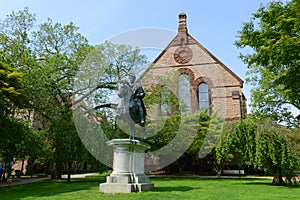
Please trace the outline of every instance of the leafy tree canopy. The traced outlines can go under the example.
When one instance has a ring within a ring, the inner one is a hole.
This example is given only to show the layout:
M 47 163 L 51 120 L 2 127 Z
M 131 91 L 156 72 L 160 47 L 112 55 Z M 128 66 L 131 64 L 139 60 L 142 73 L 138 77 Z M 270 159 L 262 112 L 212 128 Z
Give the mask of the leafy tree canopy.
M 21 107 L 23 103 L 27 100 L 25 100 L 24 91 L 22 88 L 22 84 L 21 82 L 23 74 L 18 72 L 14 69 L 9 67 L 9 65 L 0 62 L 0 98 L 1 110 L 4 111 L 0 114 L 8 114 L 10 109 L 12 109 L 12 105 L 13 106 Z
M 0 23 L 0 61 L 7 63 L 14 69 L 10 70 L 1 71 L 1 83 L 6 84 L 7 81 L 15 79 L 22 73 L 24 79 L 20 84 L 29 100 L 29 104 L 27 108 L 34 111 L 34 119 L 33 128 L 43 130 L 39 132 L 46 138 L 48 150 L 53 154 L 48 157 L 53 170 L 52 177 L 60 177 L 64 164 L 70 168 L 74 159 L 78 161 L 83 157 L 82 152 L 86 152 L 77 133 L 72 116 L 71 102 L 72 96 L 77 98 L 73 98 L 72 106 L 78 105 L 83 102 L 92 107 L 101 103 L 107 103 L 108 96 L 115 87 L 118 81 L 123 78 L 138 65 L 145 63 L 145 57 L 141 55 L 139 50 L 123 45 L 115 45 L 107 42 L 95 47 L 90 45 L 87 39 L 79 32 L 79 28 L 71 22 L 65 25 L 54 22 L 50 19 L 38 25 L 34 14 L 30 14 L 28 7 L 8 15 Z M 9 98 L 7 91 L 4 99 L 12 101 L 18 99 L 10 97 L 20 92 L 17 87 L 13 88 L 8 84 Z M 12 136 L 13 131 L 7 131 L 7 138 Z M 26 156 L 27 148 L 23 152 L 22 157 Z M 16 145 L 20 151 L 23 145 Z M 18 139 L 22 140 L 21 135 Z M 3 96 L 1 92 L 1 101 Z
M 300 110 L 300 47 L 300 39 L 299 35 L 300 27 L 300 12 L 299 1 L 293 0 L 286 3 L 278 2 L 277 1 L 268 3 L 266 6 L 261 6 L 253 16 L 250 21 L 244 24 L 242 29 L 239 33 L 239 38 L 236 42 L 237 47 L 244 48 L 249 47 L 254 51 L 240 56 L 249 69 L 248 78 L 255 87 L 252 91 L 252 105 L 255 111 L 259 111 L 278 121 L 281 119 L 287 119 L 291 117 L 287 108 L 283 105 L 291 104 Z
M 248 118 L 239 121 L 227 123 L 224 127 L 222 136 L 219 139 L 219 141 L 215 148 L 217 163 L 222 165 L 226 160 L 230 154 L 238 153 L 242 166 L 252 166 L 256 169 L 261 170 L 268 174 L 274 175 L 273 184 L 276 185 L 282 185 L 285 183 L 283 180 L 283 176 L 287 177 L 285 181 L 291 184 L 295 176 L 294 171 L 299 170 L 299 157 L 300 159 L 299 138 L 296 129 L 288 129 L 284 127 L 276 125 L 269 120 L 259 121 L 259 122 L 255 119 Z

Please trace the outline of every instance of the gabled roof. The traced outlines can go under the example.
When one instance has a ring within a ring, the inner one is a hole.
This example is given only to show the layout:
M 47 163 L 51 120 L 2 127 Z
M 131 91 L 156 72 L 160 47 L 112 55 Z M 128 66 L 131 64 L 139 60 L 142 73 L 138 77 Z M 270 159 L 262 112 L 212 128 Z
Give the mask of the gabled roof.
M 210 52 L 202 45 L 189 34 L 187 28 L 186 23 L 186 19 L 187 17 L 185 13 L 181 13 L 180 15 L 179 13 L 179 20 L 178 33 L 175 37 L 166 47 L 158 56 L 146 70 L 142 75 L 141 77 L 142 77 L 152 68 L 154 64 L 158 62 L 163 55 L 167 52 L 169 48 L 178 46 L 178 47 L 182 45 L 182 40 L 184 40 L 185 44 L 190 45 L 196 45 L 211 58 L 218 64 L 222 67 L 229 73 L 239 82 L 241 88 L 242 86 L 243 88 L 243 80 L 237 75 L 232 71 L 215 56 Z

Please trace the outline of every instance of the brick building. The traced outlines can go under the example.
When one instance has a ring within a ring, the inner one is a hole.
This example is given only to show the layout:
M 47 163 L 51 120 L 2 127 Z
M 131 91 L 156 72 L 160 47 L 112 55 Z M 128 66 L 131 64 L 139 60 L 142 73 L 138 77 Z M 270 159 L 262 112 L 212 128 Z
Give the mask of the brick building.
M 243 81 L 233 72 L 197 41 L 188 33 L 186 20 L 187 18 L 186 14 L 182 13 L 179 16 L 179 21 L 178 32 L 175 37 L 159 55 L 142 75 L 140 79 L 145 87 L 155 84 L 166 86 L 170 89 L 185 106 L 185 112 L 189 112 L 193 113 L 200 109 L 208 109 L 210 113 L 216 113 L 228 120 L 243 118 L 246 113 L 246 99 L 242 91 L 243 85 Z M 168 77 L 170 81 L 161 82 L 161 79 L 153 77 L 164 77 L 162 76 Z

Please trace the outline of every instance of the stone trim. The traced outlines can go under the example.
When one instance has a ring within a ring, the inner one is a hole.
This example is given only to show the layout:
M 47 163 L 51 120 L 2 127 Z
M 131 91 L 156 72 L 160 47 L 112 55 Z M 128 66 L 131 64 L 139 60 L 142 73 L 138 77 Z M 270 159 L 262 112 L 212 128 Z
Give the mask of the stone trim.
M 178 84 L 178 79 L 181 74 L 187 74 L 189 76 L 190 80 L 190 89 L 191 97 L 190 101 L 191 109 L 191 113 L 194 113 L 195 109 L 194 106 L 195 108 L 195 101 L 194 103 L 196 96 L 196 94 L 193 88 L 192 87 L 195 77 L 194 73 L 191 69 L 187 68 L 181 68 L 177 70 L 179 73 L 177 80 L 176 80 Z M 177 90 L 178 92 L 178 87 Z
M 206 83 L 208 85 L 209 101 L 209 105 L 213 104 L 212 103 L 212 88 L 214 88 L 213 82 L 207 77 L 199 77 L 194 81 L 193 82 L 191 86 L 192 90 L 194 90 L 194 91 L 196 95 L 195 101 L 196 100 L 194 103 L 194 111 L 195 113 L 198 109 L 199 105 L 198 106 L 199 102 L 199 99 L 198 88 L 201 83 Z M 210 113 L 212 113 L 212 107 L 210 107 Z

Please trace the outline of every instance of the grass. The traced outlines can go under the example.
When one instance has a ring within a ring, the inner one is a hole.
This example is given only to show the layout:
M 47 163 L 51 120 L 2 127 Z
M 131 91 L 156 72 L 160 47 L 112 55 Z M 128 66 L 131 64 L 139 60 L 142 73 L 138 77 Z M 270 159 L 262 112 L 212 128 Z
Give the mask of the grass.
M 116 194 L 114 195 L 99 193 L 99 184 L 105 181 L 105 177 L 89 177 L 82 179 L 72 179 L 72 183 L 68 183 L 64 180 L 60 180 L 42 181 L 28 184 L 5 187 L 0 187 L 0 200 L 19 199 L 40 199 L 84 199 L 88 200 L 99 199 L 109 199 L 121 200 L 140 199 L 145 200 L 166 199 L 170 200 L 177 199 L 183 200 L 188 199 L 228 199 L 232 200 L 237 199 L 257 199 L 298 199 L 300 195 L 300 186 L 286 187 L 271 186 L 271 179 L 215 179 L 193 178 L 167 178 L 159 177 L 151 178 L 151 182 L 154 183 L 155 189 L 147 192 L 124 194 Z

